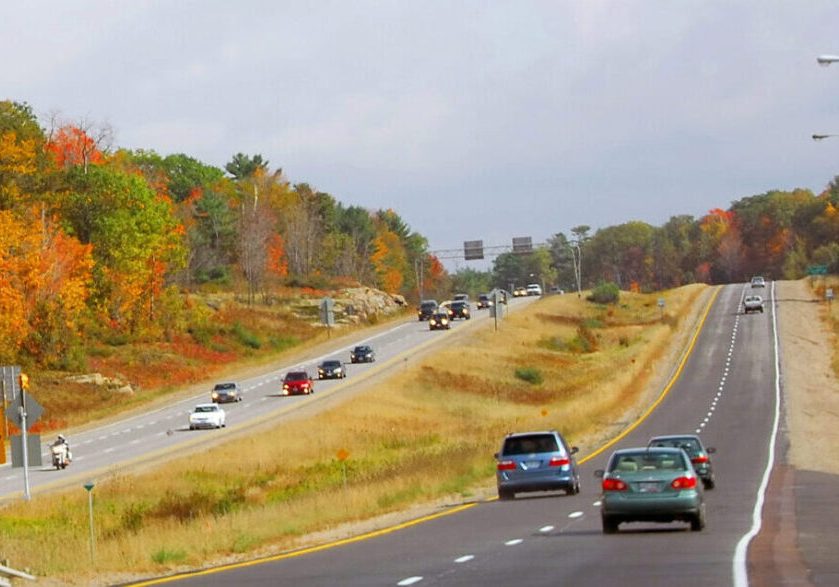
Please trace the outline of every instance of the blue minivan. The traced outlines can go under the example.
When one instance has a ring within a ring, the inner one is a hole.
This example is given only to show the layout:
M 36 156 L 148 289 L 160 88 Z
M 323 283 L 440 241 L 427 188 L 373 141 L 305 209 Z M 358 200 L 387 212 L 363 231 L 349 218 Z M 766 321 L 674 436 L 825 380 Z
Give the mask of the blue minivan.
M 500 452 L 495 455 L 497 461 L 496 474 L 499 500 L 513 499 L 517 493 L 522 492 L 564 490 L 569 496 L 580 492 L 580 481 L 575 455 L 578 451 L 577 447 L 569 446 L 559 432 L 552 430 L 509 434 L 505 438 Z

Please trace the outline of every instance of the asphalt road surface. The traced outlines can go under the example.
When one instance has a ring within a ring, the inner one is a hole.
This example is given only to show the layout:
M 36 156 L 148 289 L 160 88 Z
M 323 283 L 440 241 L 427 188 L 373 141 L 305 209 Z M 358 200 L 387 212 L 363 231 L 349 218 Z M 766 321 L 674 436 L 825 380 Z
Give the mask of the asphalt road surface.
M 449 515 L 438 516 L 354 540 L 176 578 L 178 584 L 192 585 L 399 586 L 549 585 L 636 586 L 665 585 L 715 586 L 749 584 L 748 547 L 760 528 L 762 507 L 771 469 L 775 463 L 781 405 L 774 299 L 769 288 L 765 313 L 742 315 L 742 298 L 748 287 L 741 284 L 722 287 L 676 380 L 649 415 L 606 450 L 580 458 L 583 486 L 580 495 L 544 494 L 519 494 L 514 501 L 492 501 L 470 504 Z M 599 481 L 592 476 L 595 469 L 603 468 L 612 449 L 646 444 L 651 435 L 698 432 L 707 446 L 715 447 L 716 488 L 706 492 L 707 526 L 703 532 L 690 532 L 688 524 L 622 524 L 618 535 L 603 535 L 599 513 Z

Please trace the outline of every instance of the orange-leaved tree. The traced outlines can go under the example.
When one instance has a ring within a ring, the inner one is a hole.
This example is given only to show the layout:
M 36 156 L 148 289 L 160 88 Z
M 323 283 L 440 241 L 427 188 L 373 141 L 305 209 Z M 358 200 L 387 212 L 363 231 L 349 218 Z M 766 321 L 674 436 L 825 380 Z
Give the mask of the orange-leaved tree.
M 86 310 L 86 304 L 93 266 L 91 247 L 64 233 L 55 219 L 40 219 L 36 211 L 30 210 L 23 214 L 17 214 L 10 211 L 0 211 L 0 273 L 5 277 L 0 282 L 0 358 L 10 361 L 20 360 L 22 350 L 42 364 L 53 365 L 62 364 L 78 334 L 79 323 Z
M 47 142 L 46 149 L 54 156 L 56 165 L 63 170 L 79 165 L 86 174 L 89 165 L 96 165 L 104 163 L 104 157 L 95 139 L 84 130 L 76 126 L 68 125 L 59 128 Z

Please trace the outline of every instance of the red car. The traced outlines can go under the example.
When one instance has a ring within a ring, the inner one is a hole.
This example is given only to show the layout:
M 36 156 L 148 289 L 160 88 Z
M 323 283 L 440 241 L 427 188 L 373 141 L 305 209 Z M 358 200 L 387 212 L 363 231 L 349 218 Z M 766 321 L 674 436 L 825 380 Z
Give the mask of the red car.
M 314 389 L 314 383 L 309 374 L 305 371 L 291 371 L 286 374 L 283 380 L 282 395 L 307 394 L 313 393 Z

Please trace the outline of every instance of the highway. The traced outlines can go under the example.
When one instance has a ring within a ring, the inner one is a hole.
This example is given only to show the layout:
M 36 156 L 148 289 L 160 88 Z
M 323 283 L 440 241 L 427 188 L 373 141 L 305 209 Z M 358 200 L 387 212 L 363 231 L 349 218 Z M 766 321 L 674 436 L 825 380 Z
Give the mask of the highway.
M 712 586 L 748 584 L 747 548 L 760 520 L 759 513 L 770 469 L 774 462 L 780 410 L 775 317 L 772 289 L 767 287 L 765 313 L 742 315 L 741 304 L 746 287 L 741 284 L 722 287 L 674 384 L 662 395 L 655 409 L 609 449 L 592 455 L 581 455 L 583 487 L 580 495 L 524 494 L 511 501 L 492 501 L 468 504 L 455 513 L 337 544 L 176 578 L 178 585 L 294 585 L 298 586 L 445 585 L 591 585 L 618 584 L 622 586 L 671 585 Z M 604 467 L 611 449 L 645 444 L 653 434 L 700 433 L 706 445 L 715 447 L 716 488 L 706 492 L 708 526 L 704 532 L 691 532 L 686 524 L 624 524 L 617 535 L 602 535 L 599 513 L 599 481 L 592 476 L 595 469 Z
M 464 328 L 480 326 L 491 327 L 489 310 L 473 310 L 473 318 L 469 320 L 454 320 L 450 331 L 429 331 L 427 322 L 411 318 L 371 335 L 360 334 L 358 339 L 318 356 L 312 356 L 302 362 L 280 365 L 258 376 L 238 381 L 243 389 L 243 402 L 222 404 L 227 416 L 227 428 L 219 430 L 188 430 L 188 415 L 196 404 L 210 402 L 210 386 L 202 393 L 173 400 L 162 407 L 151 408 L 135 415 L 69 435 L 74 461 L 66 470 L 58 471 L 52 467 L 49 446 L 54 437 L 42 438 L 42 466 L 29 468 L 31 494 L 63 487 L 76 486 L 147 462 L 184 455 L 191 450 L 203 450 L 212 444 L 224 441 L 239 433 L 251 432 L 257 425 L 274 423 L 296 410 L 334 394 L 347 392 L 369 384 L 369 379 L 393 367 L 400 366 L 411 357 Z M 347 379 L 315 381 L 315 393 L 310 395 L 280 396 L 282 378 L 287 371 L 305 369 L 316 379 L 318 365 L 323 359 L 337 358 L 347 363 Z M 22 498 L 24 491 L 23 468 L 14 468 L 8 463 L 0 467 L 0 502 Z M 376 352 L 375 363 L 349 364 L 350 349 L 357 344 L 370 344 Z M 510 299 L 509 311 L 516 311 L 539 299 L 537 297 Z

